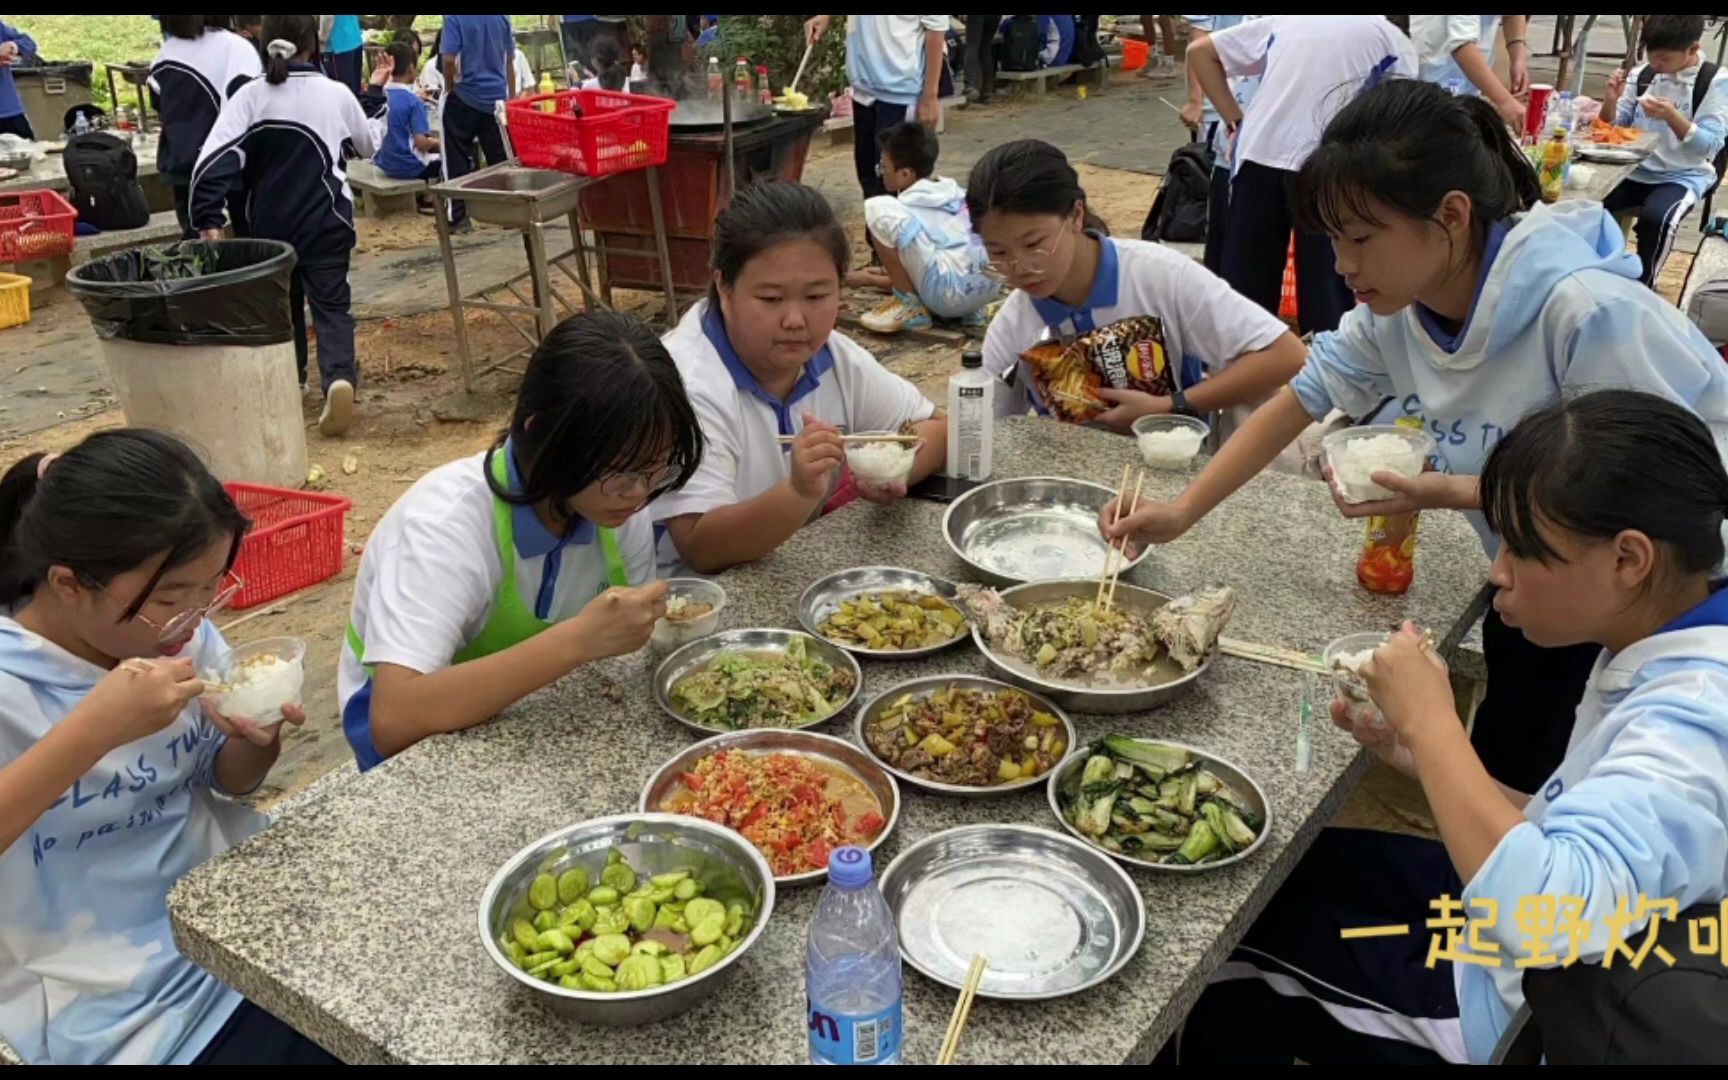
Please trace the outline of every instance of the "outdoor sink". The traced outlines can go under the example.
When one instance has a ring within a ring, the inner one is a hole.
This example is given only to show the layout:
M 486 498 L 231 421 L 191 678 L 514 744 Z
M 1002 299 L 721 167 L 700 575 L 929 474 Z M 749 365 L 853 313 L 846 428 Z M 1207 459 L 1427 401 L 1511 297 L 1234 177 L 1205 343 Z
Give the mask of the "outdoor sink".
M 588 182 L 585 178 L 554 171 L 526 168 L 512 161 L 447 182 L 434 185 L 434 190 L 443 197 L 464 200 L 473 219 L 523 229 L 535 223 L 551 223 L 574 212 L 582 189 Z
M 500 170 L 488 170 L 457 180 L 455 185 L 466 191 L 533 194 L 570 182 L 571 178 L 562 173 L 513 167 L 507 167 Z

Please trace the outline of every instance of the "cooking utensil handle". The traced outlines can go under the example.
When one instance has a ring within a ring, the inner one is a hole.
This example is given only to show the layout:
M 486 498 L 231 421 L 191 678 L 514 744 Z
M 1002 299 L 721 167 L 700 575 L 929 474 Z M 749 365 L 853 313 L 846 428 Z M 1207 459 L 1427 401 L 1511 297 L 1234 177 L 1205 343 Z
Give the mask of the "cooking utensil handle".
M 797 85 L 812 53 L 814 42 L 807 42 L 802 58 L 792 81 L 787 90 L 788 94 L 796 90 Z

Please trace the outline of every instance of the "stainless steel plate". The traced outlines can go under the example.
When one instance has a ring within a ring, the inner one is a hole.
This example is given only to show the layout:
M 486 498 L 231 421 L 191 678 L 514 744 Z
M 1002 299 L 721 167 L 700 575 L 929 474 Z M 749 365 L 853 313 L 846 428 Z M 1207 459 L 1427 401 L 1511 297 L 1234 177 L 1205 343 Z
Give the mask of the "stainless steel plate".
M 983 954 L 988 964 L 978 992 L 987 997 L 1014 1000 L 1044 1000 L 1076 993 L 1108 980 L 1138 951 L 1144 938 L 1147 918 L 1143 897 L 1127 874 L 1103 852 L 1049 830 L 1013 825 L 976 825 L 940 832 L 904 850 L 883 875 L 881 887 L 896 918 L 903 959 L 928 977 L 956 989 L 964 984 L 974 954 Z
M 838 768 L 858 779 L 875 797 L 887 822 L 880 833 L 866 848 L 873 851 L 894 831 L 900 810 L 900 794 L 894 779 L 871 755 L 843 739 L 808 731 L 773 729 L 759 729 L 724 733 L 690 746 L 663 765 L 645 785 L 638 808 L 643 813 L 662 813 L 664 801 L 681 786 L 680 776 L 710 754 L 725 750 L 737 750 L 753 754 L 786 754 L 814 759 L 828 766 Z M 795 875 L 775 876 L 777 885 L 792 886 L 825 880 L 828 872 L 824 869 Z
M 1155 684 L 1120 686 L 1099 686 L 1042 676 L 1031 662 L 995 652 L 984 635 L 983 627 L 974 621 L 973 639 L 994 671 L 1009 682 L 1041 694 L 1061 707 L 1083 714 L 1116 715 L 1146 711 L 1160 706 L 1189 690 L 1207 672 L 1218 654 L 1215 648 L 1193 672 L 1182 673 L 1172 662 L 1169 680 Z M 1057 602 L 1076 596 L 1090 599 L 1096 596 L 1097 580 L 1037 582 L 1003 590 L 1002 598 L 1017 608 Z M 1125 611 L 1149 616 L 1173 599 L 1165 594 L 1119 582 L 1114 602 Z
M 1200 759 L 1204 767 L 1229 786 L 1264 821 L 1253 843 L 1234 856 L 1198 865 L 1167 865 L 1125 854 L 1113 853 L 1096 845 L 1069 822 L 1063 812 L 1063 803 L 1077 792 L 1081 772 L 1091 752 L 1083 748 L 1051 771 L 1048 781 L 1048 800 L 1053 813 L 1070 835 L 1119 861 L 1161 873 L 1178 874 L 1203 873 L 1245 860 L 1259 850 L 1272 828 L 1271 805 L 1262 788 L 1248 774 L 1226 759 L 1183 743 L 1158 739 L 1134 739 L 1139 743 L 1185 749 Z
M 976 488 L 953 502 L 944 515 L 944 533 L 951 550 L 983 578 L 997 585 L 1070 578 L 1099 578 L 1104 569 L 1108 545 L 1097 529 L 1097 515 L 1116 494 L 1101 485 L 1066 478 L 1038 477 L 999 480 Z M 1123 568 L 1124 572 L 1139 564 L 1150 552 L 1150 548 Z
M 818 580 L 807 589 L 800 600 L 799 621 L 807 632 L 851 653 L 876 659 L 905 660 L 931 655 L 969 638 L 964 625 L 954 638 L 936 645 L 910 650 L 869 649 L 828 639 L 821 633 L 820 626 L 845 601 L 866 593 L 903 589 L 939 596 L 953 602 L 957 589 L 952 583 L 917 571 L 891 567 L 863 567 L 842 571 Z
M 866 738 L 866 732 L 883 710 L 904 695 L 910 693 L 922 697 L 943 688 L 954 687 L 992 691 L 1024 693 L 1033 699 L 1039 709 L 1052 714 L 1060 721 L 1066 734 L 1066 744 L 1071 751 L 1077 746 L 1078 736 L 1072 721 L 1061 709 L 1037 693 L 988 678 L 960 675 L 944 675 L 910 680 L 887 690 L 859 710 L 854 727 L 855 740 L 879 766 L 908 784 L 933 793 L 975 798 L 1009 794 L 1047 782 L 1048 774 L 991 786 L 979 787 L 953 784 L 923 779 L 901 770 L 881 760 Z
M 808 653 L 854 675 L 853 693 L 828 716 L 802 727 L 815 727 L 841 716 L 857 698 L 862 689 L 862 673 L 855 659 L 844 650 L 822 639 L 796 631 L 776 629 L 741 629 L 717 633 L 688 644 L 669 655 L 655 671 L 654 690 L 656 701 L 669 716 L 693 730 L 710 735 L 724 730 L 699 723 L 687 717 L 675 706 L 672 694 L 673 687 L 686 676 L 705 666 L 722 652 L 761 653 L 784 652 L 794 639 L 805 639 Z

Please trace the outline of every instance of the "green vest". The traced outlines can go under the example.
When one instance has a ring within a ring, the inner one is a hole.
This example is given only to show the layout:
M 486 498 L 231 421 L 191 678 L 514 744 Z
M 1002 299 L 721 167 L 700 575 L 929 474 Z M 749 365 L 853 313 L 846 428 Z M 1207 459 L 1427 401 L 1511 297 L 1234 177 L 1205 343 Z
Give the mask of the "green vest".
M 477 638 L 452 658 L 455 665 L 501 652 L 533 637 L 553 625 L 536 617 L 532 607 L 524 601 L 517 586 L 513 515 L 514 506 L 495 495 L 493 513 L 494 533 L 504 572 L 487 621 Z M 629 587 L 627 569 L 613 529 L 599 528 L 598 535 L 607 567 L 610 586 Z M 508 487 L 508 474 L 503 452 L 492 455 L 492 475 L 500 486 Z M 351 622 L 347 629 L 347 641 L 357 659 L 364 663 L 364 645 Z

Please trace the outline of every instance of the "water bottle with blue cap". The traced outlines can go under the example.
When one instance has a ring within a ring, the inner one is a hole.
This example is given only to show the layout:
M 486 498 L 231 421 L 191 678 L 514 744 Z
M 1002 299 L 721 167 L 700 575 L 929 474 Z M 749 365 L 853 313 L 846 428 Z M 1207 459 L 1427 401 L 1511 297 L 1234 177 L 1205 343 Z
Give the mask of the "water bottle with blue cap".
M 806 967 L 810 1064 L 824 1065 L 885 1065 L 901 1063 L 903 991 L 900 954 L 893 914 L 875 882 L 870 852 L 858 847 L 842 847 L 829 856 L 829 881 L 821 896 L 811 924 L 806 957 Z

